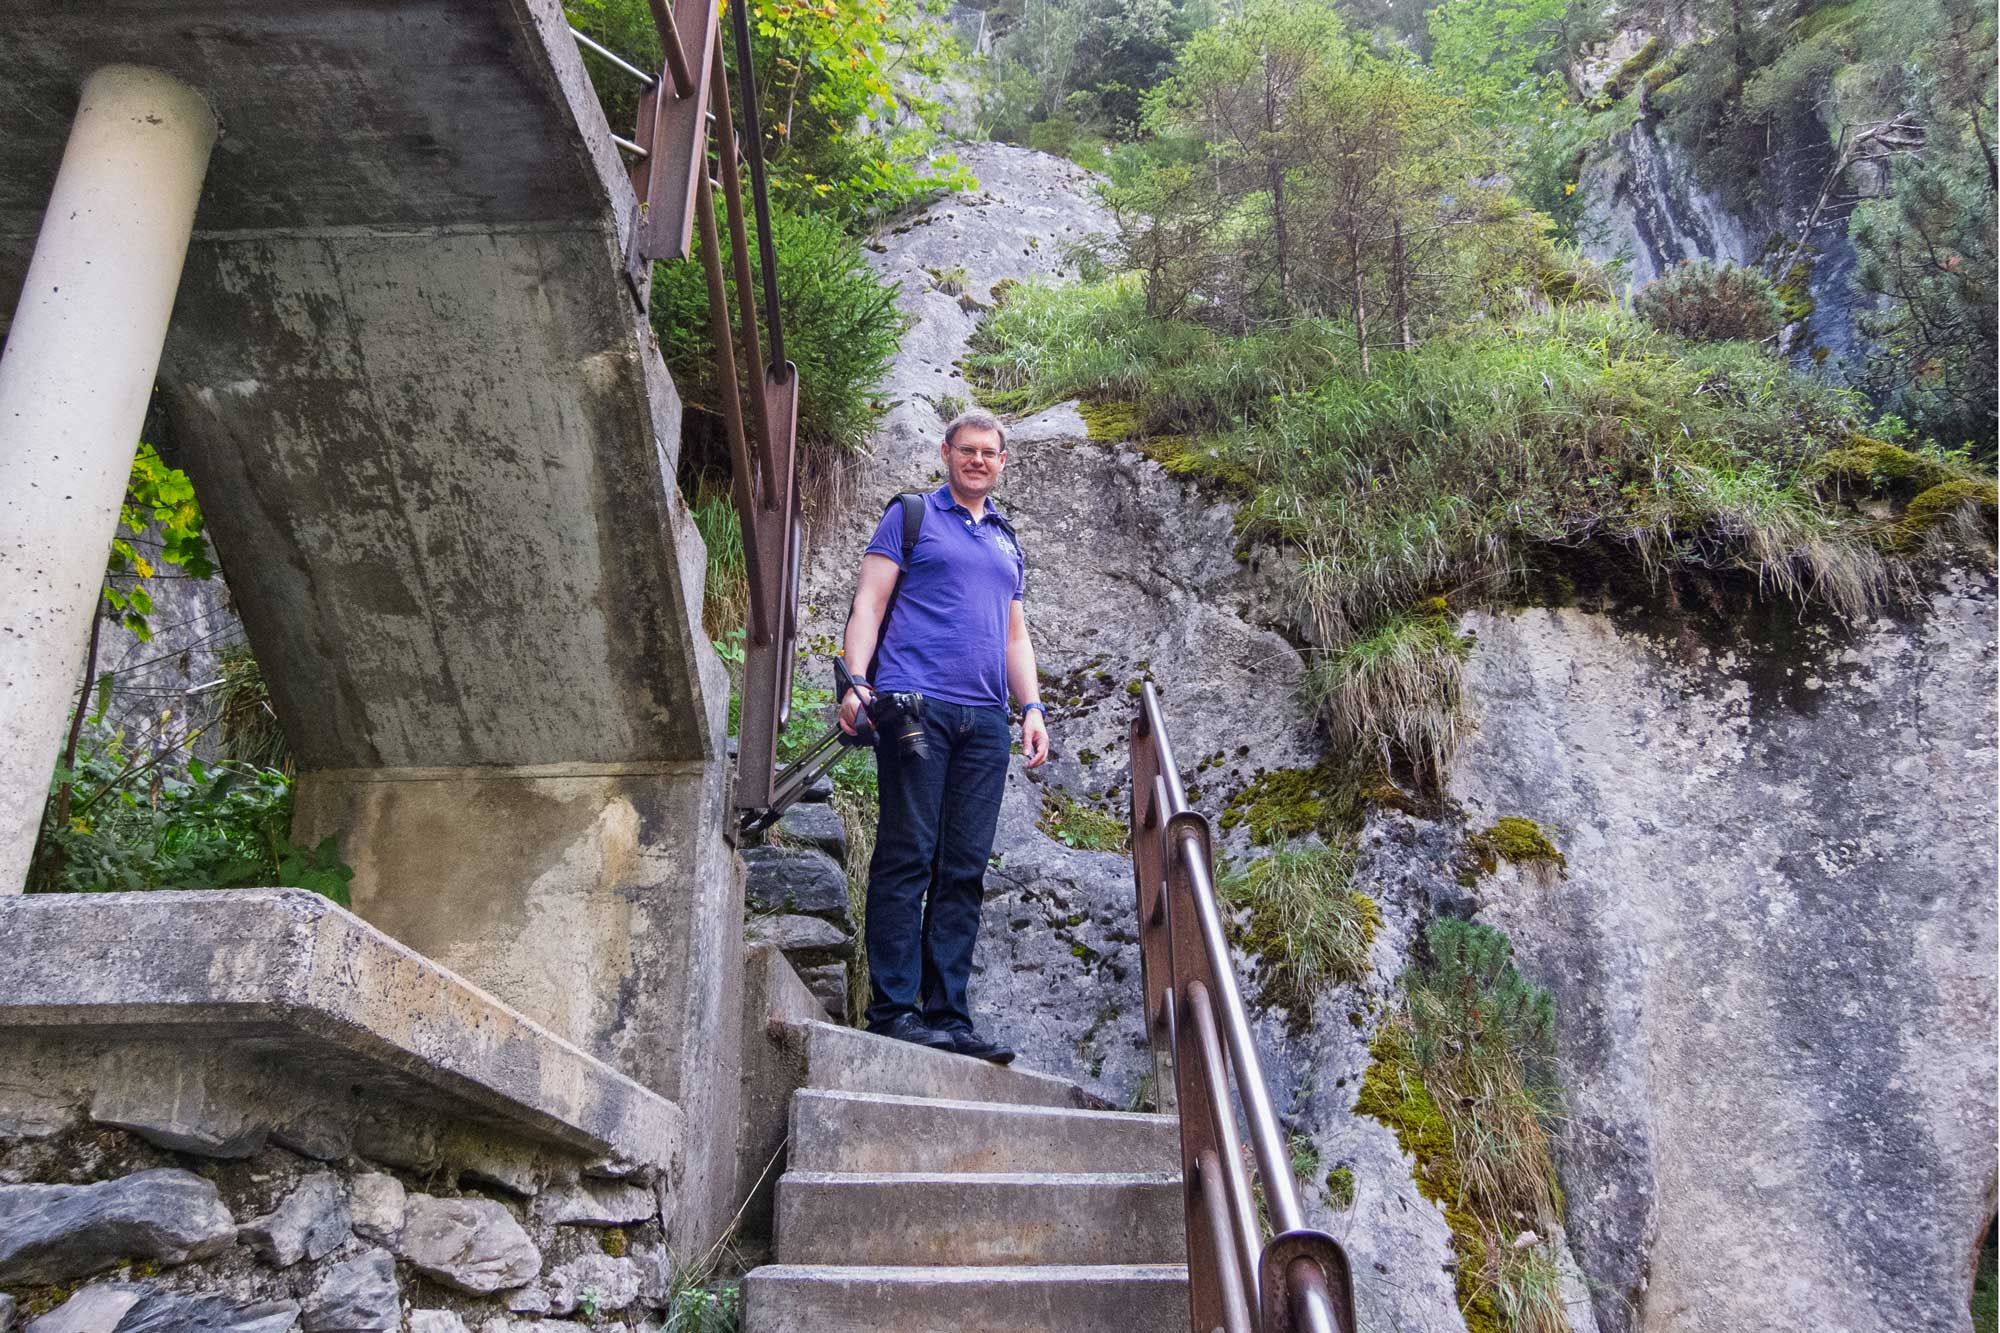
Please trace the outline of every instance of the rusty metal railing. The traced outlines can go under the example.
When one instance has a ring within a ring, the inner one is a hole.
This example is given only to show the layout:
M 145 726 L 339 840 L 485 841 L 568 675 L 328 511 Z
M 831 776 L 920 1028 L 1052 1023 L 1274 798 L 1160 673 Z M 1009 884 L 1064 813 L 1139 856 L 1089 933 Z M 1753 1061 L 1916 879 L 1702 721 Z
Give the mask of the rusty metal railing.
M 796 479 L 797 371 L 786 357 L 746 3 L 730 6 L 738 73 L 743 86 L 744 135 L 737 136 L 716 0 L 648 0 L 665 56 L 660 74 L 647 73 L 572 27 L 575 39 L 643 86 L 633 139 L 611 136 L 630 159 L 629 175 L 638 201 L 626 267 L 641 307 L 649 300 L 652 261 L 686 258 L 697 227 L 707 288 L 709 332 L 715 355 L 715 385 L 732 465 L 735 508 L 741 525 L 749 594 L 734 800 L 737 809 L 757 810 L 771 805 L 777 738 L 788 719 L 797 635 L 802 522 Z M 758 285 L 752 279 L 741 175 L 750 176 L 768 353 L 760 344 Z M 713 197 L 722 193 L 728 238 L 726 262 Z M 738 304 L 733 327 L 727 289 L 733 278 Z
M 1132 843 L 1146 1016 L 1162 1104 L 1171 1096 L 1180 1120 L 1191 1314 L 1198 1333 L 1355 1333 L 1351 1274 L 1344 1250 L 1329 1234 L 1305 1227 L 1298 1189 L 1238 987 L 1215 891 L 1211 831 L 1207 818 L 1189 808 L 1154 686 L 1148 682 L 1130 730 Z M 1261 1214 L 1251 1186 L 1238 1121 L 1238 1100 L 1264 1193 Z

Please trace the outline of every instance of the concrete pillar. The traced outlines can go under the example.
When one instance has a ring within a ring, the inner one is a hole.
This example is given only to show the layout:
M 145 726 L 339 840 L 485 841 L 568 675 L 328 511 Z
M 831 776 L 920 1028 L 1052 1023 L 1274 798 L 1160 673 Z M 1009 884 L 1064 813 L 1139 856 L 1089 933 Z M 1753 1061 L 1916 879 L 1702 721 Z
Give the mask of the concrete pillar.
M 0 362 L 0 894 L 21 891 L 149 398 L 217 126 L 200 94 L 166 73 L 116 64 L 88 76 Z

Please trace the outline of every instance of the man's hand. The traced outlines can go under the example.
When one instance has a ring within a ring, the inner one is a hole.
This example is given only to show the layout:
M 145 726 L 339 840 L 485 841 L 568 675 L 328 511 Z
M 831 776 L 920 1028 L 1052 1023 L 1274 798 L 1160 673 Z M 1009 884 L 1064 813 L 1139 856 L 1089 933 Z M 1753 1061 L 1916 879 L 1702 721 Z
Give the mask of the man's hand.
M 857 734 L 856 721 L 865 705 L 861 687 L 857 686 L 849 689 L 842 701 L 838 722 L 839 727 L 846 735 L 853 736 Z
M 1047 726 L 1041 710 L 1035 709 L 1025 713 L 1022 724 L 1022 743 L 1026 769 L 1034 769 L 1045 763 L 1049 756 L 1050 741 Z

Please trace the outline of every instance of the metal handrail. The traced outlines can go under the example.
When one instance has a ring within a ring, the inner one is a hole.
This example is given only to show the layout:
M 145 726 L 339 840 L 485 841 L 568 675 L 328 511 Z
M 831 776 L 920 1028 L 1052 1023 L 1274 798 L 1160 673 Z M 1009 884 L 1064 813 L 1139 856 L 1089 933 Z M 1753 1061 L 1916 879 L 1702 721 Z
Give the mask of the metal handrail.
M 1306 1227 L 1300 1196 L 1236 978 L 1213 881 L 1212 833 L 1207 818 L 1189 807 L 1155 688 L 1148 681 L 1130 730 L 1132 843 L 1146 1018 L 1161 1099 L 1171 1098 L 1180 1118 L 1191 1311 L 1195 1329 L 1247 1333 L 1354 1333 L 1352 1279 L 1345 1251 L 1329 1234 Z M 1239 1104 L 1265 1197 L 1261 1218 L 1255 1203 L 1237 1128 Z
M 734 802 L 739 809 L 762 810 L 773 802 L 777 739 L 789 718 L 798 620 L 803 521 L 796 477 L 797 372 L 785 356 L 775 252 L 746 6 L 735 5 L 733 28 L 745 126 L 739 137 L 732 110 L 729 73 L 718 36 L 718 0 L 648 0 L 666 63 L 660 76 L 649 75 L 572 26 L 575 40 L 645 86 L 633 140 L 610 136 L 633 160 L 629 171 L 640 210 L 632 228 L 628 270 L 641 307 L 650 299 L 652 261 L 687 256 L 694 231 L 699 229 L 717 393 L 733 470 L 734 501 L 742 530 L 749 598 Z M 760 318 L 740 176 L 748 169 L 764 307 Z M 723 195 L 729 275 L 714 197 Z M 726 292 L 733 279 L 738 305 L 733 325 Z M 760 324 L 769 341 L 768 359 L 760 342 Z

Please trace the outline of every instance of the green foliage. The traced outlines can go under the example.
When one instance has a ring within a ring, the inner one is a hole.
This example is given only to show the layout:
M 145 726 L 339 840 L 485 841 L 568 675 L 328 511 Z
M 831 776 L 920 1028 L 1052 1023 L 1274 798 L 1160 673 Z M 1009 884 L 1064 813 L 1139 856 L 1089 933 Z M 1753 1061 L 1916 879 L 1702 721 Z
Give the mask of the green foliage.
M 342 863 L 333 837 L 307 848 L 291 842 L 292 780 L 281 770 L 231 762 L 208 766 L 191 757 L 183 770 L 145 752 L 128 750 L 124 736 L 88 734 L 73 769 L 58 768 L 51 790 L 73 779 L 75 801 L 65 827 L 48 829 L 31 884 L 40 892 L 95 892 L 285 886 L 311 890 L 345 906 L 353 871 Z
M 1044 787 L 1042 799 L 1043 812 L 1037 823 L 1042 832 L 1073 849 L 1104 852 L 1122 852 L 1128 847 L 1128 830 L 1123 820 L 1080 802 L 1066 792 Z
M 740 635 L 746 625 L 749 598 L 747 572 L 740 520 L 727 480 L 705 473 L 699 480 L 689 508 L 706 550 L 703 619 L 704 631 L 712 641 L 728 642 L 733 635 Z
M 1359 800 L 1354 773 L 1329 761 L 1312 768 L 1260 771 L 1227 801 L 1219 822 L 1225 832 L 1243 826 L 1257 845 L 1278 845 L 1313 834 L 1331 840 L 1354 823 Z
M 1565 1333 L 1569 1326 L 1559 1298 L 1559 1272 L 1546 1239 L 1516 1247 L 1521 1232 L 1550 1236 L 1561 1218 L 1562 1198 L 1551 1151 L 1550 1124 L 1554 1115 L 1554 1001 L 1515 970 L 1507 936 L 1485 925 L 1440 919 L 1424 933 L 1430 960 L 1405 972 L 1402 1008 L 1377 1032 L 1356 1110 L 1388 1123 L 1414 1159 L 1419 1190 L 1442 1206 L 1459 1254 L 1457 1296 L 1469 1329 L 1492 1333 L 1508 1330 Z
M 1317 656 L 1312 666 L 1311 685 L 1339 740 L 1378 751 L 1386 768 L 1392 761 L 1392 749 L 1410 758 L 1427 781 L 1440 785 L 1459 738 L 1462 666 L 1471 643 L 1455 632 L 1443 598 L 1434 598 L 1413 612 L 1393 616 L 1343 648 Z
M 951 154 L 936 152 L 939 105 L 923 90 L 952 71 L 959 55 L 945 28 L 930 19 L 932 6 L 924 0 L 864 0 L 860 3 L 821 3 L 816 0 L 753 0 L 752 42 L 766 155 L 775 196 L 793 209 L 825 212 L 849 224 L 873 220 L 941 189 L 968 189 L 972 179 Z M 661 69 L 663 57 L 647 0 L 566 0 L 565 11 L 576 26 L 643 69 Z M 637 109 L 638 86 L 587 51 L 583 56 L 613 130 L 628 135 Z M 725 13 L 721 40 L 734 91 L 740 96 L 735 47 Z
M 1654 329 L 1694 339 L 1759 342 L 1774 337 L 1784 322 L 1784 307 L 1771 283 L 1758 270 L 1694 259 L 1683 263 L 1634 294 L 1633 311 Z
M 1334 1168 L 1327 1176 L 1325 1182 L 1326 1193 L 1329 1204 L 1338 1211 L 1346 1211 L 1352 1208 L 1356 1197 L 1356 1184 L 1353 1168 L 1343 1165 Z
M 1177 0 L 1022 0 L 987 75 L 981 117 L 990 137 L 1081 158 L 1107 139 L 1129 139 L 1140 129 L 1145 92 L 1157 85 L 1172 63 L 1174 50 L 1200 22 L 1200 5 Z
M 1359 984 L 1370 973 L 1369 950 L 1383 920 L 1374 899 L 1348 886 L 1356 853 L 1345 840 L 1330 845 L 1288 844 L 1248 864 L 1222 881 L 1224 900 L 1249 914 L 1242 946 L 1260 957 L 1259 974 L 1265 1001 L 1287 1010 L 1299 1021 L 1308 1021 L 1313 1002 L 1335 984 Z
M 839 455 L 860 452 L 885 405 L 877 390 L 898 345 L 904 322 L 895 305 L 896 287 L 882 283 L 865 265 L 859 247 L 829 219 L 779 208 L 772 214 L 787 357 L 797 365 L 800 383 L 798 431 L 806 462 L 824 465 Z M 708 320 L 708 295 L 698 240 L 690 260 L 655 267 L 651 319 L 675 383 L 687 403 L 711 414 L 719 412 Z M 731 313 L 738 308 L 732 266 L 724 264 Z M 754 224 L 748 244 L 756 246 Z M 762 346 L 769 350 L 767 329 Z
M 139 640 L 148 642 L 153 634 L 149 621 L 153 606 L 149 583 L 164 565 L 177 566 L 188 579 L 206 580 L 215 574 L 204 533 L 205 524 L 186 473 L 168 466 L 151 443 L 139 443 L 121 509 L 119 528 L 112 541 L 102 598 L 113 617 Z M 161 546 L 151 559 L 139 548 L 149 531 L 156 532 Z

